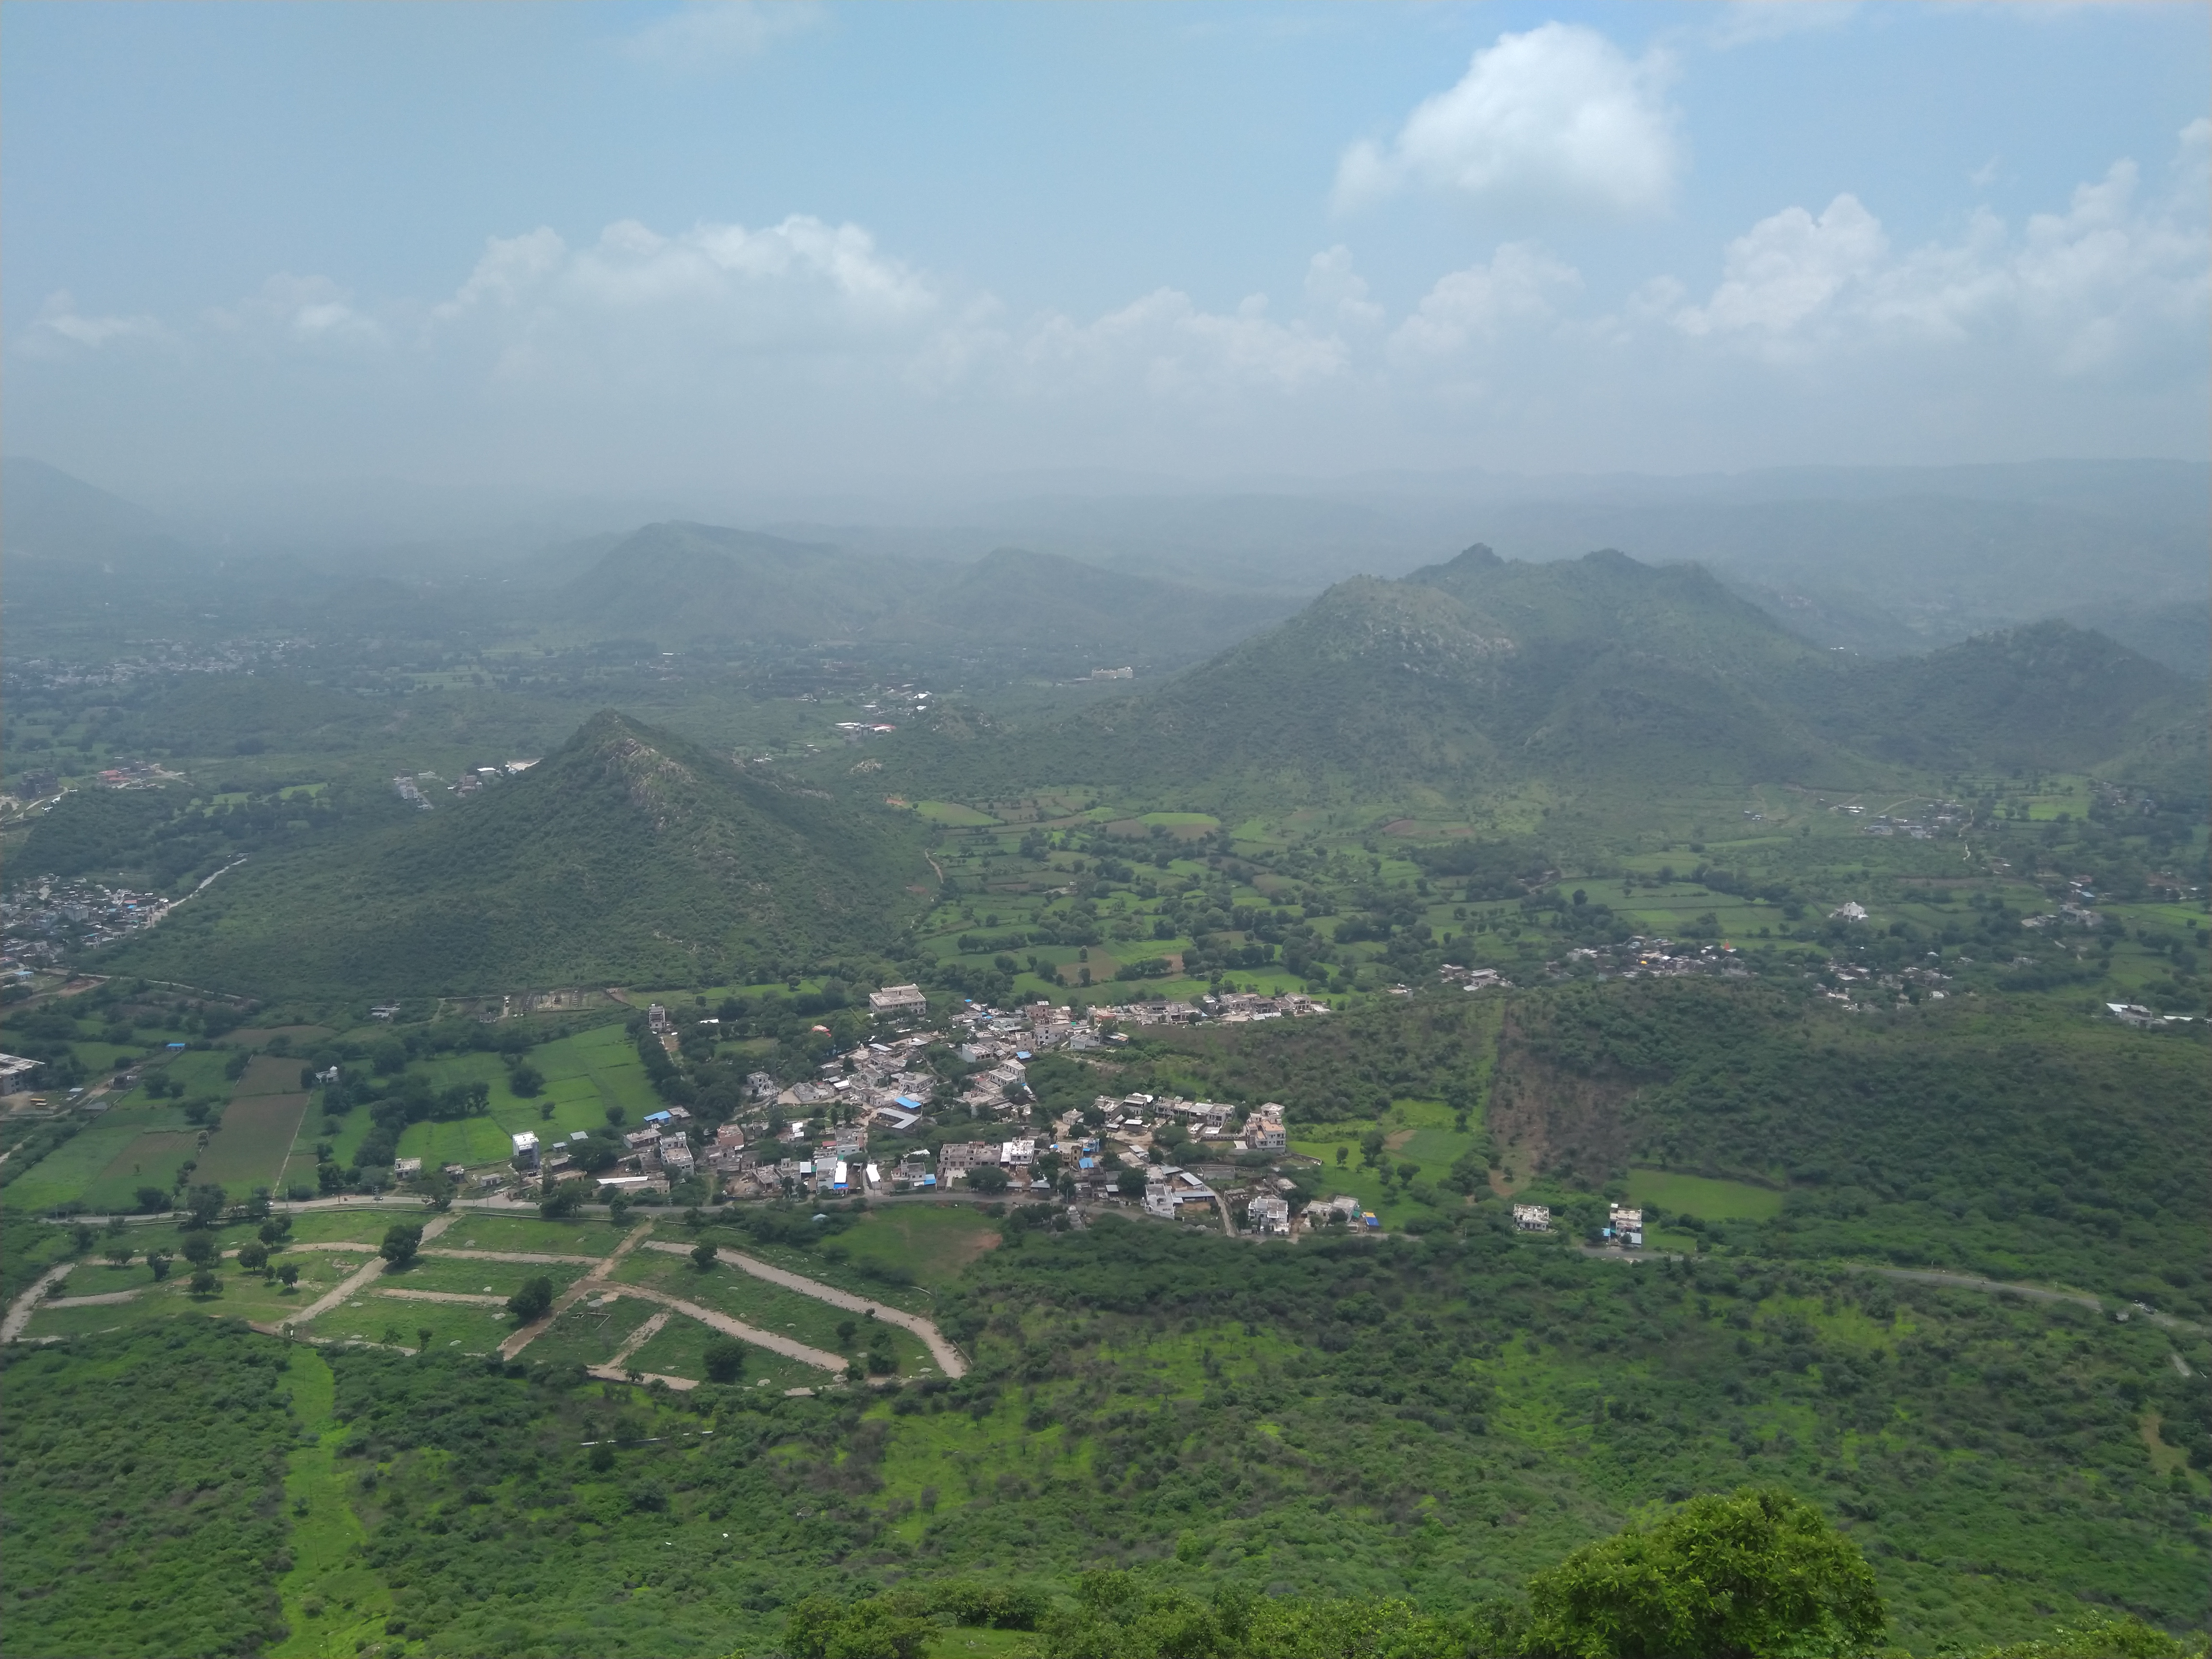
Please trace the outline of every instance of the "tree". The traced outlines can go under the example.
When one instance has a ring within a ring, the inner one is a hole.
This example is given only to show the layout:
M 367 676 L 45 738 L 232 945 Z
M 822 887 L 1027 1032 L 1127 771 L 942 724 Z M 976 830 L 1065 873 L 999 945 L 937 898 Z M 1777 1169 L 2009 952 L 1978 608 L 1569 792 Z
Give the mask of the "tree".
M 542 1317 L 550 1310 L 554 1298 L 554 1290 L 550 1278 L 540 1276 L 527 1280 L 508 1300 L 506 1307 L 520 1324 L 529 1324 Z
M 216 1258 L 218 1250 L 216 1242 L 205 1233 L 187 1233 L 181 1241 L 180 1249 L 186 1260 L 198 1267 L 204 1267 Z
M 971 1168 L 967 1173 L 968 1184 L 975 1190 L 988 1194 L 996 1194 L 1005 1192 L 1010 1184 L 1010 1179 L 1005 1171 L 996 1164 L 980 1164 Z
M 1372 1167 L 1379 1163 L 1386 1144 L 1386 1137 L 1380 1128 L 1366 1130 L 1360 1138 L 1360 1146 L 1364 1164 Z
M 508 1082 L 511 1091 L 520 1098 L 534 1097 L 542 1091 L 544 1085 L 544 1076 L 538 1068 L 526 1061 L 517 1064 L 509 1073 Z
M 542 1218 L 550 1220 L 562 1220 L 572 1218 L 576 1212 L 580 1202 L 580 1188 L 576 1183 L 565 1183 L 556 1188 L 542 1200 L 539 1206 Z
M 186 1193 L 185 1206 L 189 1213 L 186 1227 L 198 1229 L 214 1226 L 228 1200 L 222 1185 L 212 1183 L 194 1184 Z
M 1835 1533 L 1818 1510 L 1779 1490 L 1745 1488 L 1729 1496 L 1710 1494 L 1691 1499 L 1649 1528 L 1633 1528 L 1577 1551 L 1529 1582 L 1530 1606 L 1538 1650 L 1572 1659 L 1660 1659 L 1693 1653 L 1707 1659 L 1755 1659 L 1771 1655 L 1813 1656 L 1859 1652 L 1873 1645 L 1884 1629 L 1885 1614 L 1873 1574 L 1853 1540 Z
M 710 1270 L 716 1263 L 718 1257 L 716 1247 L 710 1242 L 702 1241 L 690 1252 L 690 1258 L 696 1268 L 702 1273 Z
M 216 1293 L 219 1288 L 219 1281 L 216 1274 L 209 1268 L 202 1267 L 193 1273 L 189 1281 L 190 1291 L 196 1296 L 205 1296 Z
M 747 1358 L 744 1344 L 734 1338 L 720 1337 L 709 1341 L 703 1350 L 702 1361 L 708 1381 L 721 1384 L 735 1383 L 741 1377 Z
M 1141 1168 L 1124 1168 L 1115 1175 L 1115 1183 L 1117 1191 L 1127 1197 L 1141 1197 L 1147 1185 L 1146 1173 Z
M 416 1334 L 418 1340 L 417 1354 L 428 1352 L 433 1335 L 432 1328 L 426 1327 L 417 1328 Z
M 105 1252 L 105 1258 L 111 1265 L 118 1268 L 125 1267 L 134 1255 L 134 1250 L 129 1246 L 116 1246 Z
M 149 1253 L 147 1262 L 155 1281 L 159 1282 L 167 1279 L 171 1265 L 171 1257 L 164 1252 L 154 1251 Z
M 1337 1166 L 1340 1169 L 1346 1165 L 1348 1161 L 1349 1149 L 1347 1146 L 1340 1144 L 1336 1146 L 1334 1157 Z
M 380 1249 L 380 1253 L 392 1269 L 403 1268 L 413 1261 L 420 1247 L 423 1230 L 422 1226 L 397 1224 L 387 1230 Z
M 286 1262 L 276 1269 L 277 1279 L 288 1291 L 296 1285 L 301 1271 L 296 1263 Z
M 261 1271 L 266 1267 L 269 1258 L 268 1248 L 256 1241 L 242 1245 L 239 1250 L 237 1259 L 239 1267 L 245 1271 Z
M 171 1194 L 167 1189 L 149 1185 L 137 1188 L 134 1194 L 134 1207 L 138 1212 L 151 1214 L 168 1210 L 171 1206 Z

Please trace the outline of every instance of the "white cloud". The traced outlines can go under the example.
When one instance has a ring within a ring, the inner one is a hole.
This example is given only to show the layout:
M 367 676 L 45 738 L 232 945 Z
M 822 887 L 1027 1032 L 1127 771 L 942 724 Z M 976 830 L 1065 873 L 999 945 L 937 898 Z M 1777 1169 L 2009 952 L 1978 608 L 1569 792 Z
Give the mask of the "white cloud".
M 209 320 L 219 331 L 254 338 L 266 343 L 358 349 L 387 344 L 387 331 L 374 317 L 353 306 L 349 294 L 329 277 L 319 275 L 300 276 L 282 271 L 266 280 L 259 292 L 229 307 L 210 311 Z
M 80 312 L 71 294 L 64 289 L 50 295 L 28 330 L 16 343 L 17 349 L 33 356 L 54 356 L 76 350 L 98 350 L 114 343 L 166 341 L 168 333 L 156 319 L 145 314 L 88 316 Z
M 514 238 L 490 238 L 470 276 L 431 315 L 447 332 L 489 332 L 504 340 L 507 373 L 546 369 L 580 354 L 661 350 L 680 357 L 709 349 L 754 352 L 879 350 L 904 343 L 938 313 L 940 299 L 927 280 L 903 262 L 882 254 L 866 229 L 797 214 L 765 228 L 708 222 L 671 236 L 630 220 L 608 225 L 594 244 L 574 249 L 546 227 Z
M 2017 236 L 1989 211 L 1972 214 L 1960 239 L 1893 256 L 1880 222 L 1851 194 L 1838 195 L 1817 218 L 1800 206 L 1775 214 L 1728 246 L 1722 279 L 1705 304 L 1674 307 L 1668 317 L 1688 337 L 1739 342 L 1772 361 L 1798 361 L 1825 352 L 1893 343 L 1956 346 L 1985 336 L 2027 348 L 2063 375 L 2094 374 L 2170 351 L 2181 338 L 2200 339 L 2212 294 L 2212 233 L 2202 209 L 2207 156 L 2212 153 L 2212 121 L 2199 119 L 2181 132 L 2169 188 L 2145 203 L 2136 163 L 2122 159 L 2099 181 L 2077 186 L 2066 212 L 2033 215 Z M 1668 307 L 1674 295 L 1648 283 L 1640 298 L 1645 312 Z
M 1838 27 L 1848 22 L 1858 8 L 1849 0 L 1735 0 L 1723 7 L 1707 34 L 1712 45 L 1723 50 Z
M 1523 34 L 1502 34 L 1495 46 L 1476 52 L 1466 75 L 1454 88 L 1419 104 L 1388 147 L 1364 141 L 1352 147 L 1340 161 L 1334 194 L 1339 207 L 1355 206 L 1409 186 L 1423 186 L 1488 201 L 1635 216 L 1666 209 L 1684 161 L 1674 121 L 1661 96 L 1668 65 L 1656 53 L 1632 61 L 1602 35 L 1584 27 L 1552 22 Z
M 1685 307 L 1674 319 L 1676 326 L 1690 335 L 1749 334 L 1773 342 L 1790 336 L 1826 311 L 1846 286 L 1869 275 L 1887 254 L 1887 240 L 1879 223 L 1852 195 L 1839 195 L 1817 219 L 1804 209 L 1792 207 L 1760 222 L 1727 248 L 1723 281 L 1705 306 Z
M 633 58 L 668 69 L 690 71 L 715 69 L 761 56 L 777 40 L 815 26 L 826 14 L 810 0 L 696 0 L 625 39 L 623 49 Z
M 1498 246 L 1491 261 L 1449 274 L 1439 280 L 1390 337 L 1391 356 L 1401 363 L 1456 354 L 1474 341 L 1490 342 L 1508 332 L 1530 332 L 1556 319 L 1555 297 L 1581 286 L 1580 273 L 1532 244 L 1520 243 Z
M 1334 313 L 1340 320 L 1352 327 L 1367 328 L 1381 324 L 1386 314 L 1384 307 L 1369 299 L 1368 283 L 1353 270 L 1353 258 L 1349 248 L 1340 244 L 1310 258 L 1304 289 L 1310 307 Z
M 1164 288 L 1085 325 L 1057 315 L 1042 320 L 1019 343 L 1029 391 L 1054 392 L 1122 383 L 1137 385 L 1157 398 L 1214 400 L 1244 391 L 1281 396 L 1336 378 L 1349 367 L 1351 350 L 1340 337 L 1269 319 L 1265 295 L 1250 296 L 1231 313 L 1205 312 L 1182 292 Z

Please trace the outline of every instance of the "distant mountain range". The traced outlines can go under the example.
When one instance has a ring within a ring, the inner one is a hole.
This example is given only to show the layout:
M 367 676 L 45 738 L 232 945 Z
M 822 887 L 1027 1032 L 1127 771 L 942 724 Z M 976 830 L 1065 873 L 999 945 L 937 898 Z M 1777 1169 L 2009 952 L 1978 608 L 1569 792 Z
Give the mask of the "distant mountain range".
M 1152 782 L 1170 790 L 1255 788 L 1289 798 L 1316 791 L 1398 792 L 1414 787 L 1462 799 L 1493 785 L 1544 779 L 1570 788 L 1770 781 L 1856 788 L 1899 773 L 2000 766 L 2106 771 L 2201 794 L 2206 719 L 2200 685 L 2098 635 L 2054 622 L 1974 640 L 1925 656 L 1874 662 L 1815 648 L 1697 566 L 1653 567 L 1610 550 L 1547 564 L 1504 561 L 1480 546 L 1393 582 L 1362 577 L 1334 586 L 1301 613 L 1156 690 L 1030 730 L 994 733 L 952 708 L 909 741 L 904 761 L 917 778 L 977 776 L 973 793 L 1018 781 Z
M 672 523 L 649 526 L 622 541 L 549 598 L 543 610 L 548 619 L 607 634 L 640 635 L 669 644 L 718 639 L 803 645 L 986 647 L 996 653 L 1024 653 L 1045 667 L 1075 672 L 1131 662 L 1183 664 L 1291 612 L 1295 599 L 1203 590 L 1112 571 L 1058 556 L 1004 548 L 968 564 L 871 554 L 705 525 Z
M 912 898 L 906 887 L 928 876 L 908 820 L 881 811 L 853 811 L 823 794 L 780 782 L 611 710 L 594 716 L 562 748 L 527 771 L 400 826 L 245 865 L 116 954 L 116 970 L 248 992 L 314 994 L 365 989 L 381 994 L 462 994 L 526 986 L 591 985 L 760 974 L 887 946 Z
M 2053 617 L 2092 628 L 2199 679 L 2212 675 L 2212 468 L 2197 462 L 2130 460 L 1915 468 L 1792 468 L 1686 477 L 1377 474 L 1334 480 L 1263 480 L 1234 491 L 1146 479 L 1105 494 L 1070 492 L 877 503 L 849 518 L 725 506 L 754 531 L 713 528 L 642 501 L 543 501 L 402 486 L 274 489 L 222 512 L 197 501 L 167 518 L 32 459 L 0 461 L 0 533 L 10 565 L 6 602 L 17 623 L 131 605 L 177 610 L 230 634 L 255 624 L 298 632 L 343 631 L 370 610 L 380 631 L 434 635 L 540 623 L 674 642 L 849 641 L 868 650 L 973 646 L 1045 672 L 1057 654 L 1103 653 L 1164 667 L 1200 659 L 1349 576 L 1400 577 L 1476 538 L 1516 561 L 1548 562 L 1612 546 L 1646 563 L 1695 562 L 1813 643 L 1894 657 Z

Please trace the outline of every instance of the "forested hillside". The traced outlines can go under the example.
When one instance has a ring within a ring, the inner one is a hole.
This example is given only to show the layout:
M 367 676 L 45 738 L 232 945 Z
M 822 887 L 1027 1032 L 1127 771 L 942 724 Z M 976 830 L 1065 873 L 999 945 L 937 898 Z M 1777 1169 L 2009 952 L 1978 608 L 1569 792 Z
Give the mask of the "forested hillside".
M 252 861 L 119 952 L 121 970 L 263 994 L 346 988 L 373 994 L 467 992 L 744 971 L 885 944 L 922 864 L 901 820 L 744 770 L 730 760 L 611 712 L 597 716 L 541 764 L 468 800 L 356 837 Z

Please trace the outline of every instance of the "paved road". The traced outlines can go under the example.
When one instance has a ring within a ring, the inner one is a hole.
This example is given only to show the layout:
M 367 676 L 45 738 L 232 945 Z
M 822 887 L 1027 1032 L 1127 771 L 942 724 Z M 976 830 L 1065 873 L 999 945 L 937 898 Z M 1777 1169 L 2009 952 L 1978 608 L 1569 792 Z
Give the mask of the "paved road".
M 922 1340 L 945 1376 L 956 1379 L 965 1375 L 969 1363 L 932 1322 L 775 1267 L 765 1261 L 726 1247 L 716 1251 L 717 1259 L 767 1282 L 851 1311 L 872 1314 L 879 1321 L 901 1327 Z M 656 1242 L 647 1247 L 670 1254 L 689 1255 L 690 1248 L 677 1243 Z

